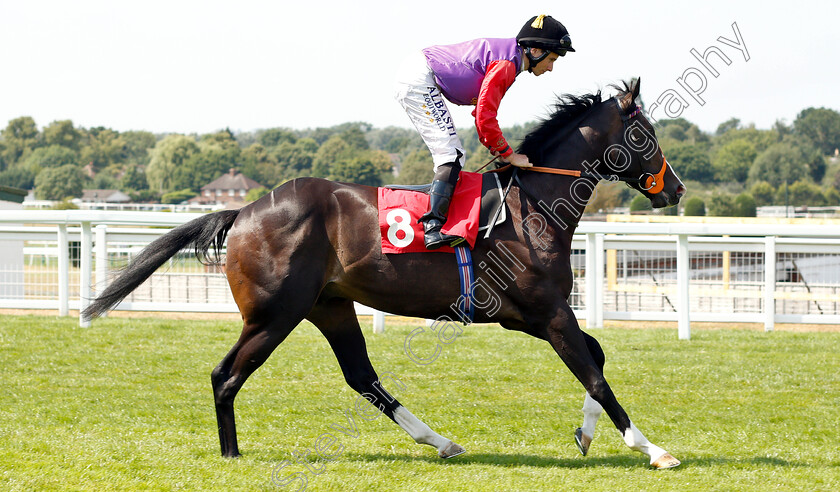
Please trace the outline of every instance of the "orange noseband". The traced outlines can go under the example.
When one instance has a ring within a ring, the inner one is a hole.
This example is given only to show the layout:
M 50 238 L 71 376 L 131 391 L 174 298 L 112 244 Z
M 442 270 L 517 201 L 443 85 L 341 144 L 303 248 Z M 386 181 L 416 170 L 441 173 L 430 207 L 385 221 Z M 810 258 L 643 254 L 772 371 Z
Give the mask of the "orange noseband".
M 664 187 L 664 176 L 668 164 L 663 155 L 663 162 L 660 170 L 655 174 L 646 173 L 648 177 L 644 181 L 644 185 L 643 190 L 651 194 L 656 194 L 662 191 Z

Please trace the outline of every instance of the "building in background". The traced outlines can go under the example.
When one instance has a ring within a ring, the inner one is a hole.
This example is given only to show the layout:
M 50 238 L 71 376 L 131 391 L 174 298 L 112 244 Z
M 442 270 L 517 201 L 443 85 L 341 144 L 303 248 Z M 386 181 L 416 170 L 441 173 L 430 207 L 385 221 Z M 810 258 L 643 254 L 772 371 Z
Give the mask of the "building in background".
M 83 194 L 81 198 L 81 203 L 127 203 L 131 202 L 130 196 L 118 190 L 104 189 L 92 189 L 88 190 L 83 190 Z
M 263 187 L 259 183 L 231 168 L 229 172 L 201 187 L 201 193 L 197 196 L 189 200 L 189 203 L 205 205 L 224 205 L 228 208 L 238 208 L 244 205 L 246 194 L 252 189 Z
M 0 298 L 9 299 L 24 299 L 24 240 L 0 240 Z M 0 212 L 7 210 L 23 210 L 22 203 L 28 192 L 22 189 L 4 186 L 0 186 Z M 11 227 L 17 224 L 5 224 Z

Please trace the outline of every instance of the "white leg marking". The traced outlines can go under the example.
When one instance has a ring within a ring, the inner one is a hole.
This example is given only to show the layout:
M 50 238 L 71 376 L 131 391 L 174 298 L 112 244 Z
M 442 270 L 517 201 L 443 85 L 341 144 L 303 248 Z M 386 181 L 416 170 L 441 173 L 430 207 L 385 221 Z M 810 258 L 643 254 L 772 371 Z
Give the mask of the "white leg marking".
M 665 450 L 649 442 L 645 437 L 635 426 L 632 422 L 631 422 L 623 437 L 625 442 L 631 449 L 644 453 L 650 457 L 650 464 L 654 463 L 661 457 L 667 453 Z
M 419 444 L 427 444 L 435 447 L 440 451 L 446 448 L 451 441 L 441 436 L 435 432 L 427 425 L 421 421 L 403 406 L 398 406 L 394 412 L 394 416 L 395 420 L 398 424 L 404 430 Z
M 583 423 L 581 427 L 582 432 L 591 438 L 593 438 L 597 422 L 603 410 L 602 406 L 587 393 L 586 392 L 584 403 L 582 410 L 584 415 Z

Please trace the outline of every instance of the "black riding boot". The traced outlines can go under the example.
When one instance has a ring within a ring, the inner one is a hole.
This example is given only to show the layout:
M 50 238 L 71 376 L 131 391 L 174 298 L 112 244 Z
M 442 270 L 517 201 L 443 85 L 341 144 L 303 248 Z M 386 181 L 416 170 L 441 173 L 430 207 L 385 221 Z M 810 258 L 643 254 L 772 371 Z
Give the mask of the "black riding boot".
M 424 223 L 424 241 L 427 249 L 434 250 L 446 245 L 453 245 L 465 240 L 458 236 L 443 234 L 440 228 L 445 224 L 450 203 L 461 168 L 457 163 L 441 165 L 435 174 L 430 191 L 430 210 L 417 221 Z

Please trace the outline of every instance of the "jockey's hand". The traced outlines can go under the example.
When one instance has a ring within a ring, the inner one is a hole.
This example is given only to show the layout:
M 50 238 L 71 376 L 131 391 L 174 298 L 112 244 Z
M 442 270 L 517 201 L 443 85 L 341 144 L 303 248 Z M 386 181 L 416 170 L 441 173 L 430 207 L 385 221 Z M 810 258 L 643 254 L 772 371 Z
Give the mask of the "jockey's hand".
M 507 157 L 500 157 L 500 161 L 511 164 L 515 166 L 524 168 L 527 167 L 533 167 L 532 162 L 531 164 L 527 155 L 521 154 L 515 152 Z

